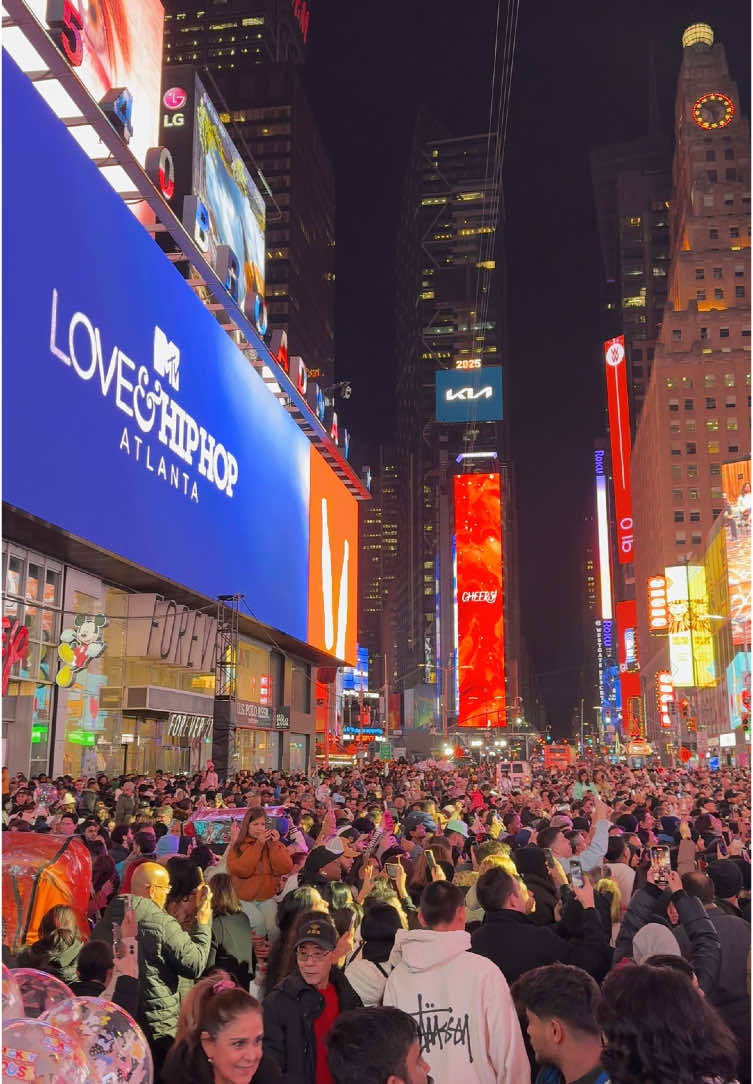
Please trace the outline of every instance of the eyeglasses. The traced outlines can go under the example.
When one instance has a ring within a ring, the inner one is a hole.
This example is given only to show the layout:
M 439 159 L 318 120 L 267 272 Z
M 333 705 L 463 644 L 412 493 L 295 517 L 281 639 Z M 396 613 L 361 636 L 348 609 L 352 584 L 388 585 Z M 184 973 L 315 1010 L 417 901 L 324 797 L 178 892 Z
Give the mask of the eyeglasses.
M 321 962 L 329 953 L 322 951 L 316 951 L 304 952 L 299 948 L 297 951 L 297 958 L 302 962 Z

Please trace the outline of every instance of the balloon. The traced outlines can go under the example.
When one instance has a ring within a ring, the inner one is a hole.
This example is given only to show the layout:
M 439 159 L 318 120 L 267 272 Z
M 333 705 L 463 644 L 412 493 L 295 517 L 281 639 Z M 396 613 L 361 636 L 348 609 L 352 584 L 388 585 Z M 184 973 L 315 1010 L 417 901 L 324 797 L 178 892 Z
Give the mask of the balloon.
M 89 1063 L 91 1084 L 115 1084 L 121 1082 L 132 1084 L 153 1084 L 153 1064 L 148 1044 L 139 1026 L 123 1008 L 103 998 L 81 997 L 58 1003 L 46 1011 L 41 1020 L 61 1030 L 73 1040 L 80 1043 Z
M 11 1021 L 2 1028 L 2 1081 L 33 1081 L 37 1084 L 90 1084 L 91 1072 L 86 1058 L 79 1044 L 62 1031 L 37 1020 L 25 1018 Z
M 28 1018 L 36 1018 L 59 1001 L 70 999 L 74 996 L 69 987 L 59 979 L 45 972 L 29 968 L 13 968 L 11 973 L 18 987 L 24 1007 L 25 1013 Z
M 7 1021 L 25 1016 L 24 1006 L 18 986 L 10 969 L 3 963 L 2 968 L 2 1018 Z

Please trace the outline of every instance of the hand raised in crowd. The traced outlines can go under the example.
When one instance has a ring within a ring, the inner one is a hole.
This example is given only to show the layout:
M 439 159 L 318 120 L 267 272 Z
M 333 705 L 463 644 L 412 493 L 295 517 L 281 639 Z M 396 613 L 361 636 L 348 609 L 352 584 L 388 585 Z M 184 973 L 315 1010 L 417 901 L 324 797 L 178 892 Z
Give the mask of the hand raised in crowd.
M 211 889 L 207 883 L 200 885 L 196 895 L 197 903 L 197 921 L 203 925 L 211 922 L 212 914 L 211 904 L 212 894 Z
M 445 881 L 446 877 L 444 872 L 440 866 L 437 865 L 428 870 L 430 880 L 434 882 L 441 881 Z
M 584 909 L 595 908 L 595 902 L 594 889 L 593 885 L 588 877 L 585 877 L 583 886 L 579 887 L 574 884 L 571 886 L 574 896 L 581 904 Z
M 676 870 L 669 871 L 667 878 L 667 884 L 673 895 L 677 892 L 683 891 L 682 879 Z
M 230 834 L 229 832 L 230 843 L 235 843 L 239 837 L 240 831 L 240 825 L 239 821 L 235 820 L 231 820 L 230 825 Z
M 135 911 L 132 907 L 127 906 L 121 923 L 121 939 L 136 938 L 138 931 L 138 923 Z

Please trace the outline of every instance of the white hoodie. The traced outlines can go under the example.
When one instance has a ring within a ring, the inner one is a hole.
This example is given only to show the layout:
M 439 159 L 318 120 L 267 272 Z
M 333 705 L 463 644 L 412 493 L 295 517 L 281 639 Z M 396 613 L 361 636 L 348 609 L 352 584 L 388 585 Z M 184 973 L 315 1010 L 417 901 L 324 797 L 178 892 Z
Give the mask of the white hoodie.
M 421 1033 L 421 1053 L 429 1065 L 435 1084 L 530 1084 L 530 1068 L 518 1020 L 506 980 L 497 966 L 487 959 L 469 951 L 471 938 L 465 931 L 442 932 L 425 930 L 398 931 L 390 960 L 394 968 L 386 984 L 383 1003 L 400 1008 L 414 1017 Z

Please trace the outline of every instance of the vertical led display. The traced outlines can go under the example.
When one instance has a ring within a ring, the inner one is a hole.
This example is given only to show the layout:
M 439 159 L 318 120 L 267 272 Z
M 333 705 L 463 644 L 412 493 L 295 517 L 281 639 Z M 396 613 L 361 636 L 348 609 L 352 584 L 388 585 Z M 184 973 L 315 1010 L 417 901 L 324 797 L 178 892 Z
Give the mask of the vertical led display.
M 604 343 L 609 424 L 612 459 L 613 485 L 617 528 L 618 558 L 621 564 L 631 563 L 633 559 L 633 527 L 630 479 L 630 465 L 631 443 L 626 364 L 624 336 L 619 336 Z
M 658 671 L 656 677 L 657 707 L 659 713 L 660 725 L 662 729 L 669 729 L 672 725 L 672 718 L 670 712 L 670 705 L 674 703 L 675 698 L 674 685 L 671 672 L 665 671 Z
M 695 683 L 697 687 L 713 686 L 717 684 L 713 639 L 709 609 L 705 567 L 701 566 L 688 566 L 688 590 L 691 636 Z
M 723 505 L 721 514 L 725 526 L 732 638 L 734 646 L 750 645 L 751 641 L 751 460 L 722 464 Z
M 454 503 L 457 573 L 457 674 L 459 694 L 458 726 L 506 725 L 501 494 L 500 474 L 473 474 L 454 476 Z
M 694 677 L 687 567 L 683 565 L 665 568 L 667 587 L 667 599 L 670 616 L 669 633 L 670 666 L 674 687 L 685 687 L 694 685 Z
M 616 603 L 617 645 L 621 699 L 623 718 L 623 732 L 632 736 L 640 736 L 640 705 L 641 689 L 639 671 L 639 660 L 637 636 L 637 604 L 634 599 Z
M 742 725 L 744 718 L 750 718 L 751 698 L 751 652 L 738 652 L 726 670 L 729 715 L 731 728 L 736 729 Z
M 597 449 L 594 453 L 595 458 L 597 527 L 601 602 L 601 614 L 603 619 L 608 620 L 612 619 L 612 596 L 610 562 L 609 545 L 609 532 L 607 498 L 606 479 L 604 469 L 604 451 Z
M 667 598 L 667 586 L 665 577 L 661 575 L 649 577 L 647 582 L 648 602 L 649 630 L 653 635 L 667 634 L 669 627 L 669 612 Z

